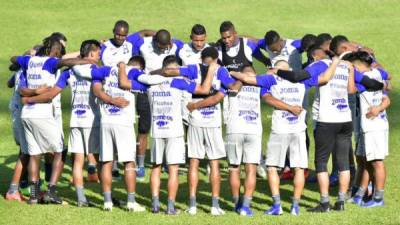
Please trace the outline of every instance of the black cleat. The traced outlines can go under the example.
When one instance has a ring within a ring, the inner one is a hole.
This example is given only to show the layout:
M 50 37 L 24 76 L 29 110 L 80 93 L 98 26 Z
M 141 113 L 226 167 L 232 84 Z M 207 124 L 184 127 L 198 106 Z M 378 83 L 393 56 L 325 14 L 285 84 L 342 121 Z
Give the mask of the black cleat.
M 57 196 L 55 192 L 47 191 L 44 195 L 43 199 L 44 203 L 49 204 L 61 204 L 63 203 L 62 199 L 58 196 Z
M 335 202 L 335 203 L 332 209 L 336 211 L 344 211 L 344 201 L 339 201 Z
M 327 203 L 319 203 L 316 207 L 307 209 L 308 212 L 317 213 L 325 213 L 330 211 L 331 207 L 329 203 L 330 202 L 325 202 Z
M 30 185 L 30 197 L 28 201 L 27 202 L 27 203 L 32 205 L 34 204 L 38 204 L 39 202 L 39 195 L 40 189 L 39 182 L 32 182 Z

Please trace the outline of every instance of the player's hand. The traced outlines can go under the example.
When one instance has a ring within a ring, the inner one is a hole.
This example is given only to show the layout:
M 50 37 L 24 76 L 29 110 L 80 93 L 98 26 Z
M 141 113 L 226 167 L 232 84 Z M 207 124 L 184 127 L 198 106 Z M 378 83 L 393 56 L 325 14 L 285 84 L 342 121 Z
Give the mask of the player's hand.
M 39 87 L 35 90 L 35 94 L 38 95 L 42 94 L 50 90 L 52 88 L 46 85 L 43 85 Z
M 374 107 L 370 107 L 368 113 L 367 112 L 366 116 L 368 119 L 373 119 L 379 115 L 380 111 L 381 110 L 377 107 L 373 106 Z
M 21 103 L 24 105 L 29 104 L 29 97 L 22 97 L 21 99 Z
M 303 110 L 304 109 L 300 106 L 296 105 L 292 106 L 290 106 L 290 109 L 289 109 L 291 113 L 297 116 L 299 116 Z
M 118 97 L 114 98 L 111 98 L 111 104 L 121 108 L 123 108 L 129 105 L 129 101 L 122 97 Z
M 214 62 L 210 63 L 209 68 L 209 70 L 214 71 L 216 71 L 217 67 L 218 69 L 218 65 L 217 61 L 212 61 Z
M 278 69 L 276 68 L 271 68 L 273 67 L 269 68 L 266 72 L 268 76 L 269 75 L 277 74 Z
M 119 62 L 117 65 L 118 68 L 125 68 L 126 66 L 125 62 Z
M 193 102 L 189 102 L 186 106 L 189 111 L 191 112 L 195 110 L 196 108 L 196 104 Z

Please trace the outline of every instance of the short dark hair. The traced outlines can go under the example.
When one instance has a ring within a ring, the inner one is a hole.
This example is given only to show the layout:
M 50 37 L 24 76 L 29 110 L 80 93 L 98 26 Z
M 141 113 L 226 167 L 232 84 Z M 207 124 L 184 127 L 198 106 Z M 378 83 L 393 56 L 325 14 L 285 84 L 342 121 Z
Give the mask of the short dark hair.
M 267 32 L 266 33 L 264 37 L 265 42 L 267 46 L 269 46 L 279 41 L 280 39 L 280 35 L 275 30 L 271 30 Z
M 204 26 L 200 24 L 196 24 L 192 27 L 191 32 L 191 34 L 194 35 L 204 35 L 206 34 L 206 30 Z
M 343 59 L 351 62 L 356 61 L 358 61 L 357 60 L 365 63 L 369 65 L 370 65 L 375 61 L 372 55 L 367 52 L 363 51 L 359 51 L 351 53 L 345 55 Z
M 115 31 L 117 28 L 124 28 L 128 31 L 129 30 L 129 26 L 128 22 L 127 22 L 124 20 L 119 20 L 115 23 L 114 28 Z
M 161 29 L 157 31 L 154 37 L 154 40 L 158 43 L 162 45 L 165 45 L 170 44 L 171 40 L 171 36 L 169 31 L 165 29 Z
M 50 36 L 55 38 L 59 40 L 61 40 L 65 42 L 67 42 L 67 38 L 66 37 L 63 33 L 59 32 L 53 32 Z
M 145 61 L 143 57 L 139 55 L 135 55 L 137 56 L 132 56 L 129 61 L 128 64 L 137 63 L 140 65 L 140 69 L 144 70 L 142 69 L 144 69 L 146 65 L 145 66 Z
M 211 57 L 213 60 L 218 58 L 219 54 L 217 49 L 214 47 L 207 47 L 203 49 L 201 53 L 201 59 L 203 60 L 208 57 Z
M 225 21 L 221 23 L 220 28 L 220 33 L 222 33 L 230 30 L 235 31 L 235 28 L 232 22 L 230 21 Z
M 165 57 L 163 61 L 162 66 L 163 68 L 173 63 L 179 63 L 178 60 L 178 58 L 174 55 L 169 55 Z
M 90 40 L 86 40 L 81 43 L 80 52 L 80 56 L 83 58 L 88 56 L 90 52 L 94 51 L 100 48 L 100 42 L 96 40 L 92 39 Z
M 332 36 L 328 33 L 322 33 L 317 36 L 316 45 L 321 46 L 324 42 L 332 40 Z
M 58 47 L 59 47 L 62 55 L 66 54 L 65 53 L 65 48 L 61 43 L 59 39 L 51 36 L 50 36 L 43 39 L 42 44 L 42 46 L 38 49 L 37 54 L 39 56 L 45 56 L 49 55 L 52 49 Z
M 315 44 L 317 37 L 316 35 L 312 34 L 307 34 L 303 36 L 301 40 L 301 49 L 302 51 L 306 51 L 310 48 L 309 47 Z
M 330 51 L 335 52 L 333 53 L 337 54 L 337 51 L 339 47 L 342 43 L 344 43 L 348 42 L 347 36 L 346 38 L 344 35 L 338 35 L 334 37 L 333 38 L 331 42 L 329 47 L 330 49 Z
M 312 58 L 313 60 L 313 56 L 317 50 L 322 50 L 320 46 L 315 44 L 311 46 L 310 46 L 307 51 L 307 58 L 311 60 Z

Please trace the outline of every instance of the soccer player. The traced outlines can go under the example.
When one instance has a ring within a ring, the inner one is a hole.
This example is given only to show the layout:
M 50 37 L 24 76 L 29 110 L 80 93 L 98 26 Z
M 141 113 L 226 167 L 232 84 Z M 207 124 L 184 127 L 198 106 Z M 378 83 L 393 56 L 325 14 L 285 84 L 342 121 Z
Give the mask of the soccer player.
M 208 47 L 206 30 L 204 26 L 200 24 L 196 24 L 192 27 L 190 36 L 191 42 L 189 43 L 185 43 L 182 48 L 179 52 L 179 57 L 182 61 L 182 65 L 184 66 L 192 64 L 197 64 L 201 63 L 201 52 L 204 48 Z
M 22 109 L 21 116 L 30 157 L 28 166 L 29 176 L 31 183 L 31 191 L 28 203 L 35 204 L 39 201 L 39 166 L 41 153 L 54 152 L 53 169 L 47 191 L 44 196 L 44 202 L 61 204 L 62 200 L 56 195 L 56 184 L 63 168 L 63 151 L 62 134 L 53 115 L 53 107 L 52 103 L 36 103 L 27 102 Z M 58 59 L 61 55 L 63 47 L 61 43 L 54 38 L 48 37 L 44 43 L 44 56 L 20 56 L 11 58 L 11 62 L 18 65 L 26 71 L 26 75 L 21 77 L 21 88 L 20 92 L 21 96 L 27 97 L 39 94 L 36 89 L 45 86 L 53 86 L 55 82 L 55 74 L 58 68 L 65 66 L 72 66 L 76 64 L 80 64 L 91 63 L 87 59 Z
M 386 175 L 384 161 L 388 154 L 388 132 L 389 128 L 386 110 L 390 104 L 390 100 L 386 93 L 382 90 L 376 91 L 367 91 L 363 85 L 357 85 L 360 96 L 361 122 L 362 134 L 360 143 L 363 147 L 357 149 L 356 154 L 358 158 L 363 158 L 357 162 L 363 164 L 365 169 L 361 171 L 362 177 L 360 185 L 353 199 L 353 202 L 364 207 L 369 207 L 384 206 L 383 198 Z M 374 60 L 369 53 L 360 51 L 353 54 L 349 59 L 357 70 L 370 78 L 383 82 L 388 79 L 388 75 L 386 71 L 372 67 Z M 373 199 L 364 203 L 362 201 L 369 182 L 374 177 L 374 192 Z
M 68 145 L 69 152 L 74 155 L 73 171 L 73 182 L 76 189 L 77 197 L 77 203 L 78 207 L 88 207 L 89 203 L 84 193 L 83 180 L 83 174 L 84 158 L 90 153 L 95 155 L 96 164 L 100 147 L 100 135 L 99 128 L 100 122 L 99 107 L 95 101 L 95 97 L 92 91 L 91 85 L 91 81 L 70 69 L 63 72 L 58 79 L 55 86 L 51 89 L 43 94 L 31 97 L 25 97 L 23 102 L 38 103 L 45 103 L 50 101 L 61 93 L 61 91 L 69 85 L 71 88 L 71 100 L 72 110 L 70 124 L 70 133 Z M 99 62 L 100 48 L 100 43 L 95 40 L 87 40 L 81 43 L 80 54 L 81 58 L 90 60 L 94 63 Z M 78 66 L 86 68 L 96 67 L 96 65 L 90 64 Z

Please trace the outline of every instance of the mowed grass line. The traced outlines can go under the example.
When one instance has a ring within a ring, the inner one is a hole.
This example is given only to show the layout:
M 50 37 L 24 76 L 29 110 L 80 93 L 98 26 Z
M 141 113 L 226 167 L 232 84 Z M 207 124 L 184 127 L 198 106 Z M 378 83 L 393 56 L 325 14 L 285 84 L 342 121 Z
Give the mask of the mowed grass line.
M 399 83 L 397 77 L 400 71 L 397 55 L 400 49 L 396 44 L 400 31 L 397 27 L 400 27 L 400 5 L 398 1 L 321 1 L 222 1 L 109 1 L 20 1 L 14 2 L 1 0 L 0 15 L 0 83 L 3 90 L 0 97 L 0 193 L 6 193 L 18 151 L 13 139 L 11 129 L 11 119 L 8 109 L 8 101 L 12 92 L 4 86 L 9 75 L 8 62 L 11 55 L 20 54 L 54 31 L 61 31 L 68 36 L 68 51 L 77 51 L 82 40 L 92 38 L 106 38 L 111 36 L 112 27 L 115 21 L 122 18 L 130 22 L 131 32 L 144 28 L 168 28 L 174 37 L 187 41 L 193 23 L 201 23 L 206 26 L 209 40 L 214 42 L 218 37 L 218 29 L 221 21 L 230 20 L 234 22 L 239 33 L 260 37 L 269 29 L 276 29 L 283 37 L 299 38 L 306 33 L 314 33 L 329 32 L 333 34 L 345 34 L 350 38 L 375 49 L 378 59 L 393 75 L 395 88 Z M 266 217 L 261 214 L 272 204 L 266 180 L 258 179 L 257 187 L 252 206 L 255 212 L 255 218 L 242 218 L 231 212 L 232 207 L 230 191 L 226 171 L 224 171 L 221 192 L 221 205 L 229 213 L 222 217 L 213 217 L 208 214 L 211 202 L 210 187 L 203 168 L 199 189 L 198 198 L 200 212 L 195 218 L 184 214 L 174 217 L 146 213 L 134 214 L 115 208 L 112 214 L 100 211 L 102 204 L 101 187 L 97 184 L 86 184 L 87 196 L 99 207 L 91 209 L 81 209 L 74 206 L 76 197 L 74 190 L 69 184 L 71 169 L 68 162 L 61 179 L 59 193 L 71 205 L 67 206 L 30 206 L 13 202 L 7 202 L 0 198 L 0 224 L 131 224 L 135 223 L 146 224 L 263 224 L 267 223 L 276 224 L 399 224 L 399 188 L 400 182 L 398 162 L 400 158 L 397 148 L 399 144 L 399 120 L 397 116 L 400 109 L 397 105 L 400 98 L 396 89 L 391 94 L 392 106 L 389 111 L 390 127 L 390 156 L 386 161 L 388 176 L 385 192 L 386 207 L 378 209 L 363 209 L 350 205 L 346 205 L 346 212 L 325 214 L 321 215 L 306 213 L 304 208 L 316 205 L 319 197 L 317 184 L 307 184 L 301 204 L 301 217 L 292 217 L 288 215 L 292 187 L 290 182 L 283 183 L 281 192 L 285 214 L 279 217 Z M 151 198 L 148 181 L 149 170 L 147 170 L 147 183 L 138 183 L 137 201 L 149 207 Z M 188 190 L 186 176 L 180 176 L 181 184 L 177 201 L 178 207 L 182 210 L 186 209 Z M 269 137 L 271 108 L 263 104 L 263 150 Z M 64 128 L 68 136 L 70 94 L 68 89 L 63 94 Z M 123 182 L 115 182 L 113 196 L 126 199 Z M 166 175 L 163 173 L 161 199 L 162 203 L 166 203 Z M 313 143 L 308 164 L 313 168 Z M 258 72 L 263 73 L 262 67 L 256 62 Z M 331 192 L 332 198 L 338 191 L 334 188 Z

